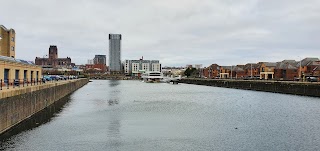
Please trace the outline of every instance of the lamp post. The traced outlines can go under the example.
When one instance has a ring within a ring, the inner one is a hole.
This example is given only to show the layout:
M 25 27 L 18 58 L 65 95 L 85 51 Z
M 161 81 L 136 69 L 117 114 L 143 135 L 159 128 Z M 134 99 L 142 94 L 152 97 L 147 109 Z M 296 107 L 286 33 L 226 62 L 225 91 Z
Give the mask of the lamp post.
M 230 76 L 232 80 L 232 71 L 233 65 L 231 65 L 231 76 Z
M 253 78 L 252 67 L 252 62 L 251 65 L 251 80 Z
M 301 58 L 302 57 L 298 56 L 300 61 L 299 66 L 299 81 L 302 81 L 302 77 L 301 74 L 302 76 L 301 67 Z

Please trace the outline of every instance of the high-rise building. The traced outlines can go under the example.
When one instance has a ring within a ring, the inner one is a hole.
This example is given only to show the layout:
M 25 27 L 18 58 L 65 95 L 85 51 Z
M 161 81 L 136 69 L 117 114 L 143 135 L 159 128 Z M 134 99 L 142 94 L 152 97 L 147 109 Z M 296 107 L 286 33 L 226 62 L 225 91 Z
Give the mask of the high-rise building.
M 13 29 L 7 29 L 5 26 L 1 25 L 0 26 L 0 54 L 1 56 L 5 56 L 15 58 L 15 30 Z
M 110 73 L 118 73 L 122 72 L 121 61 L 121 41 L 122 37 L 121 34 L 109 34 L 109 69 Z
M 95 55 L 94 60 L 93 58 L 94 64 L 102 64 L 106 65 L 106 55 Z

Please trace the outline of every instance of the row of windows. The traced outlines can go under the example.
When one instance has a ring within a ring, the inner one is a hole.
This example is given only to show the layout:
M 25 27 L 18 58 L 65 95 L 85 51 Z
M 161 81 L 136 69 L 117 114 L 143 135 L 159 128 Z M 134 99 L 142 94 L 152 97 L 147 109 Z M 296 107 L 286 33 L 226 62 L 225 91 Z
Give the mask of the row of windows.
M 30 79 L 28 78 L 34 79 L 34 78 L 38 79 L 40 75 L 39 76 L 39 71 L 33 72 L 35 71 L 30 71 L 30 73 L 28 73 L 28 70 L 23 70 L 23 77 L 19 77 L 20 73 L 20 70 L 15 70 L 14 80 L 15 79 Z M 12 69 L 4 69 L 4 79 L 9 79 L 13 77 L 10 74 L 10 70 Z M 36 73 L 35 75 L 33 74 Z

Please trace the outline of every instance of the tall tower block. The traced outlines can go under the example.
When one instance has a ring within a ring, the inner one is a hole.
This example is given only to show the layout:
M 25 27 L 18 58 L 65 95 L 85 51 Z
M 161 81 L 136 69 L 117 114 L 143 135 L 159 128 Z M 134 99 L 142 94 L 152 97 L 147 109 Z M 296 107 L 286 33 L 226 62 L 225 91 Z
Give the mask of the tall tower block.
M 122 37 L 121 34 L 109 34 L 109 67 L 110 73 L 120 73 L 122 72 L 121 63 L 121 41 Z

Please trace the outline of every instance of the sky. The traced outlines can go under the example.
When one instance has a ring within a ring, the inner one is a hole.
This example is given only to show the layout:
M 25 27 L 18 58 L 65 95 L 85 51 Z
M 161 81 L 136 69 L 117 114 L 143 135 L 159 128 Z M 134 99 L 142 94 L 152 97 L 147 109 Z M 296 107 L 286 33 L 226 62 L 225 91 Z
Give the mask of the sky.
M 307 57 L 320 57 L 320 0 L 196 0 L 1 0 L 1 5 L 6 7 L 0 7 L 0 23 L 6 27 L 16 29 L 16 58 L 34 61 L 35 57 L 43 57 L 48 53 L 49 45 L 57 45 L 59 58 L 71 57 L 72 61 L 77 64 L 86 64 L 88 59 L 93 59 L 96 54 L 108 55 L 109 46 L 108 33 L 122 34 L 122 42 L 121 59 L 139 59 L 143 56 L 147 60 L 160 60 L 163 66 L 184 66 L 188 64 L 201 64 L 205 66 L 215 63 L 222 65 L 232 65 L 261 62 L 274 62 L 286 59 L 297 60 Z

